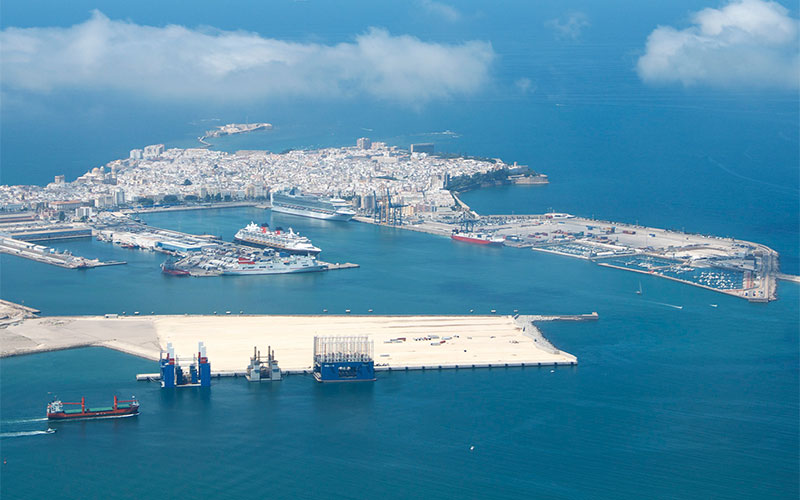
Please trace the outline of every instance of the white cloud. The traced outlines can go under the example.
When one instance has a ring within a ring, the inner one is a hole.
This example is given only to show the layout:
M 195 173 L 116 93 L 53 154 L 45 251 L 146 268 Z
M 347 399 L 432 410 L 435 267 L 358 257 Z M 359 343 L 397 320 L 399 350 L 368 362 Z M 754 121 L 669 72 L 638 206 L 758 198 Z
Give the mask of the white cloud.
M 545 25 L 551 28 L 555 31 L 558 38 L 565 39 L 577 40 L 580 36 L 584 28 L 588 27 L 590 23 L 586 14 L 579 12 L 572 12 L 567 15 L 565 19 L 553 19 L 546 22 Z
M 241 100 L 294 96 L 309 97 L 343 97 L 364 95 L 379 99 L 417 103 L 477 92 L 489 81 L 491 65 L 495 54 L 489 42 L 473 41 L 453 45 L 424 42 L 410 35 L 394 36 L 382 29 L 372 28 L 350 42 L 331 45 L 293 42 L 267 38 L 248 32 L 191 29 L 180 26 L 152 27 L 109 19 L 96 10 L 87 22 L 65 28 L 8 28 L 0 32 L 0 59 L 2 66 L 2 84 L 4 88 L 43 92 L 66 89 L 108 89 L 161 98 L 209 98 Z
M 441 17 L 450 22 L 455 22 L 461 20 L 461 14 L 457 9 L 450 5 L 431 0 L 421 0 L 420 3 L 424 9 L 430 13 Z
M 759 0 L 738 0 L 718 9 L 708 8 L 692 15 L 692 26 L 682 30 L 669 27 L 658 27 L 648 37 L 645 54 L 638 60 L 637 70 L 641 80 L 650 83 L 680 83 L 686 86 L 705 85 L 716 87 L 750 87 L 797 88 L 800 84 L 800 60 L 798 56 L 798 20 L 791 17 L 787 9 L 775 2 Z
M 514 84 L 520 92 L 524 95 L 535 92 L 536 90 L 536 86 L 530 78 L 522 77 L 516 80 L 515 80 Z

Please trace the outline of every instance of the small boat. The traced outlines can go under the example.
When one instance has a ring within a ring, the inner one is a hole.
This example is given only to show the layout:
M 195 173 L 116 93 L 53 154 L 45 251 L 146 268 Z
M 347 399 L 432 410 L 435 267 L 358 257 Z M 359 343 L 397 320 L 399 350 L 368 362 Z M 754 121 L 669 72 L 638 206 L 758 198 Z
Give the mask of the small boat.
M 639 284 L 639 288 L 636 292 L 637 295 L 642 295 L 642 286 L 640 281 Z
M 139 402 L 134 398 L 130 400 L 118 400 L 117 396 L 114 395 L 113 406 L 107 407 L 87 408 L 85 402 L 85 398 L 82 398 L 80 403 L 63 402 L 57 399 L 48 404 L 46 417 L 50 420 L 67 420 L 97 418 L 112 418 L 138 415 L 139 409 Z M 80 409 L 66 409 L 66 405 L 80 406 Z
M 718 306 L 718 304 L 710 304 L 711 307 L 717 308 Z

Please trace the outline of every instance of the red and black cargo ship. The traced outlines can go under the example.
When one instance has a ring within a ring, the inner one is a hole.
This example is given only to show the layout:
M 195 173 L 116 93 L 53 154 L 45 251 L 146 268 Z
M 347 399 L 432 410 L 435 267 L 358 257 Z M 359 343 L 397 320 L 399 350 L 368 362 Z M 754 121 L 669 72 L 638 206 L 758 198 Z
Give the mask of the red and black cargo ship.
M 85 398 L 82 398 L 80 403 L 63 402 L 57 399 L 47 405 L 47 418 L 51 420 L 63 420 L 97 418 L 108 418 L 130 416 L 134 416 L 138 414 L 139 410 L 139 403 L 134 397 L 130 400 L 118 400 L 117 396 L 114 396 L 113 406 L 107 407 L 87 408 L 85 402 Z M 77 408 L 66 409 L 67 405 L 81 407 Z

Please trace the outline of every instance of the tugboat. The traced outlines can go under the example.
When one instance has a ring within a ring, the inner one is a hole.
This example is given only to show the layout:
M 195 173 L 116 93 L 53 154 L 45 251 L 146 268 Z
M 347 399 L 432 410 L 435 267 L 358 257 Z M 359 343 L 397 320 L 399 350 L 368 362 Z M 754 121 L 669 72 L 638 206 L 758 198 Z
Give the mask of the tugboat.
M 114 402 L 112 407 L 100 407 L 92 409 L 86 407 L 85 402 L 85 398 L 82 398 L 80 403 L 61 402 L 58 398 L 47 405 L 47 418 L 50 420 L 67 420 L 97 418 L 112 418 L 138 415 L 139 409 L 139 403 L 134 397 L 130 400 L 118 400 L 117 396 L 114 396 Z M 80 406 L 80 409 L 65 409 L 65 405 L 71 405 Z

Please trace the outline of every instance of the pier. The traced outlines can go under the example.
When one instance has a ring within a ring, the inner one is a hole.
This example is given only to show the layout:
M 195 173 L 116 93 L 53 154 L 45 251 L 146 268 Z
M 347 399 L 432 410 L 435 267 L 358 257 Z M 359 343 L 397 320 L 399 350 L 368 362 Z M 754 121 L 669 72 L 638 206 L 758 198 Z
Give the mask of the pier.
M 58 253 L 54 249 L 33 243 L 22 241 L 12 238 L 0 236 L 0 253 L 3 253 L 47 264 L 69 269 L 86 269 L 98 267 L 127 264 L 125 261 L 101 261 L 98 259 L 90 259 L 79 256 L 75 256 L 67 252 Z

